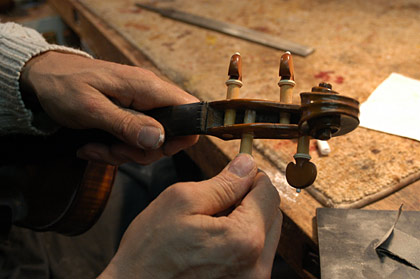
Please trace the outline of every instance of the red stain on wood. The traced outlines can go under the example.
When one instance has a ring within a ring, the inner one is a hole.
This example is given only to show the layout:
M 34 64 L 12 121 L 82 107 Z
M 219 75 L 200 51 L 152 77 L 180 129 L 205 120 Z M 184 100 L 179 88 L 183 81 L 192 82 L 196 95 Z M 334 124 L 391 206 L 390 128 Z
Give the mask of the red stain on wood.
M 316 151 L 317 149 L 316 141 L 314 139 L 313 143 L 312 141 L 309 147 L 309 151 L 312 152 Z
M 140 30 L 145 31 L 150 30 L 150 27 L 146 25 L 141 24 L 133 22 L 129 22 L 124 25 L 124 26 L 130 28 L 130 27 Z
M 334 75 L 335 72 L 333 71 L 321 71 L 314 75 L 315 78 L 320 79 L 323 81 L 332 81 L 337 84 L 342 84 L 344 81 L 344 77 L 340 75 Z
M 316 78 L 318 78 L 323 80 L 324 81 L 329 81 L 331 77 L 331 73 L 332 74 L 335 72 L 333 71 L 321 71 L 313 76 Z
M 344 77 L 340 76 L 337 76 L 335 80 L 335 83 L 340 84 L 342 84 L 344 81 Z
M 282 149 L 280 150 L 294 149 L 292 150 L 296 149 L 296 147 L 297 141 L 294 139 L 290 140 L 275 140 L 272 145 L 274 149 Z
M 266 26 L 258 26 L 251 28 L 257 31 L 266 33 L 270 33 L 269 27 L 268 29 Z

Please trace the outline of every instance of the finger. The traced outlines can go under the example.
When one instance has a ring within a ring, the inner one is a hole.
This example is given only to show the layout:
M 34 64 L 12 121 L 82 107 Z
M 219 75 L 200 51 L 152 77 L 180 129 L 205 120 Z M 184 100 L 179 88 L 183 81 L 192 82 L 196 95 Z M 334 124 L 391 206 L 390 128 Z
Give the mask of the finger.
M 127 159 L 131 162 L 135 162 L 142 165 L 146 165 L 158 160 L 163 157 L 163 151 L 162 149 L 150 150 L 144 150 L 133 147 L 128 145 L 122 144 L 116 144 L 118 145 L 114 145 L 110 146 L 110 149 L 111 153 Z
M 271 272 L 274 259 L 278 245 L 281 233 L 282 221 L 283 217 L 281 212 L 279 208 L 272 225 L 266 236 L 263 250 L 257 262 L 258 269 L 260 274 L 263 273 L 268 273 L 268 276 Z M 253 277 L 256 278 L 265 278 L 262 276 L 260 277 Z M 269 276 L 266 277 L 269 278 Z
M 98 103 L 94 113 L 89 115 L 93 118 L 92 127 L 104 130 L 112 134 L 123 141 L 133 146 L 147 150 L 157 149 L 164 143 L 164 129 L 162 125 L 153 118 L 136 111 L 119 107 L 106 98 Z
M 264 228 L 266 233 L 269 230 L 277 213 L 280 202 L 280 198 L 278 192 L 271 182 L 267 175 L 263 172 L 259 172 L 256 177 L 252 189 L 245 197 L 240 204 L 228 217 L 231 218 L 247 222 L 258 228 Z
M 149 70 L 131 66 L 113 65 L 112 77 L 115 81 L 111 83 L 115 86 L 98 84 L 98 89 L 110 97 L 118 100 L 123 106 L 142 111 L 160 107 L 198 102 L 199 100 L 176 86 L 161 79 Z
M 251 188 L 257 169 L 255 162 L 252 156 L 245 154 L 239 154 L 221 173 L 211 179 L 197 183 L 194 183 L 190 190 L 191 194 L 194 198 L 193 205 L 190 210 L 192 214 L 198 214 L 213 215 L 226 209 L 233 205 L 243 197 Z
M 169 156 L 171 156 L 177 153 L 182 150 L 187 148 L 195 144 L 198 140 L 198 135 L 193 135 L 195 136 L 182 136 L 167 140 L 164 144 L 163 147 L 163 151 L 164 155 Z
M 91 143 L 86 145 L 85 145 L 77 150 L 77 157 L 86 160 L 101 162 L 102 162 L 113 165 L 120 165 L 126 162 L 128 162 L 128 159 L 123 158 L 117 155 L 113 154 L 110 150 L 109 146 L 103 144 L 97 143 Z
M 88 160 L 99 161 L 114 165 L 119 165 L 123 163 L 130 162 L 135 162 L 142 165 L 146 165 L 158 160 L 163 156 L 162 149 L 154 150 L 144 150 L 133 147 L 123 144 L 116 144 L 109 146 L 101 144 L 95 143 L 90 143 L 80 148 L 77 152 L 77 156 L 82 159 Z

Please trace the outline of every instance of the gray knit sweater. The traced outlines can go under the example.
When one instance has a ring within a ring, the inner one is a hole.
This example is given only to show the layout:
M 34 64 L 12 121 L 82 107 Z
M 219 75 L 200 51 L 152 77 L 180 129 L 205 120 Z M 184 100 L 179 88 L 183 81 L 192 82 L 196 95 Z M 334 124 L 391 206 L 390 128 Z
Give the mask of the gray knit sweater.
M 66 47 L 47 43 L 40 33 L 34 30 L 14 23 L 0 23 L 0 135 L 11 134 L 24 134 L 45 135 L 52 132 L 51 126 L 47 127 L 33 126 L 34 117 L 32 112 L 25 108 L 19 89 L 19 80 L 20 74 L 26 62 L 35 56 L 50 50 L 57 50 L 61 52 L 67 52 L 84 56 L 91 57 L 90 55 L 82 51 Z

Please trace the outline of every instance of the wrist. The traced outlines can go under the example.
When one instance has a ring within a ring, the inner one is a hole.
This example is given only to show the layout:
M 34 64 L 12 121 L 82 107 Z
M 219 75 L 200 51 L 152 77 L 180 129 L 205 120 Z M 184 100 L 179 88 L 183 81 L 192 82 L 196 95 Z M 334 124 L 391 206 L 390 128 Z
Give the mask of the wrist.
M 21 94 L 21 97 L 24 103 L 25 107 L 35 113 L 43 110 L 38 100 L 35 89 L 31 81 L 31 71 L 33 66 L 38 60 L 42 58 L 43 55 L 47 55 L 44 53 L 34 57 L 27 61 L 22 70 L 19 80 L 19 90 Z
M 28 61 L 26 63 L 22 69 L 19 80 L 19 87 L 20 95 L 24 104 L 26 108 L 32 112 L 33 117 L 32 121 L 32 125 L 40 130 L 50 133 L 58 129 L 59 125 L 51 119 L 43 109 L 38 97 L 35 84 L 40 81 L 38 77 L 34 77 L 33 72 L 36 72 L 36 68 L 37 64 L 43 60 L 48 59 L 54 59 L 54 51 L 48 51 L 33 57 Z
M 126 275 L 122 267 L 117 264 L 114 263 L 114 259 L 111 260 L 111 261 L 105 269 L 97 278 L 98 279 L 108 279 L 127 278 L 131 278 L 131 277 Z M 137 274 L 136 278 L 140 278 L 141 277 Z M 125 264 L 128 265 L 128 263 Z

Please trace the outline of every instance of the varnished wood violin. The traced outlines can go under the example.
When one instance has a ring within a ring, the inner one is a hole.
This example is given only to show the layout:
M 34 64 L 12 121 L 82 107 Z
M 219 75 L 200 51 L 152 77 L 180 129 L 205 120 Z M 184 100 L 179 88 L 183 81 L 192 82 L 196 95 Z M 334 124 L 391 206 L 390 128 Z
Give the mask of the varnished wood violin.
M 313 184 L 317 173 L 315 165 L 309 161 L 309 138 L 325 140 L 351 132 L 358 126 L 359 104 L 356 100 L 340 95 L 332 89 L 330 84 L 324 83 L 312 88 L 311 92 L 300 93 L 301 105 L 292 104 L 293 87 L 295 86 L 292 55 L 286 52 L 280 59 L 280 102 L 273 101 L 239 98 L 239 90 L 242 85 L 241 56 L 236 52 L 231 59 L 229 67 L 227 85 L 227 100 L 203 102 L 156 109 L 145 113 L 159 121 L 164 127 L 167 138 L 179 136 L 198 134 L 215 136 L 225 140 L 241 139 L 240 152 L 252 153 L 252 140 L 256 138 L 279 139 L 298 139 L 297 152 L 294 157 L 297 163 L 289 163 L 286 170 L 286 177 L 289 184 L 299 190 Z M 11 223 L 39 231 L 54 231 L 68 235 L 80 234 L 90 228 L 100 216 L 109 196 L 117 168 L 103 163 L 88 162 L 75 158 L 76 150 L 84 144 L 90 142 L 108 142 L 117 140 L 101 131 L 76 131 L 68 129 L 62 129 L 53 136 L 46 138 L 31 136 L 10 136 L 0 138 L 0 177 L 2 186 L 0 188 L 0 213 L 6 225 Z

